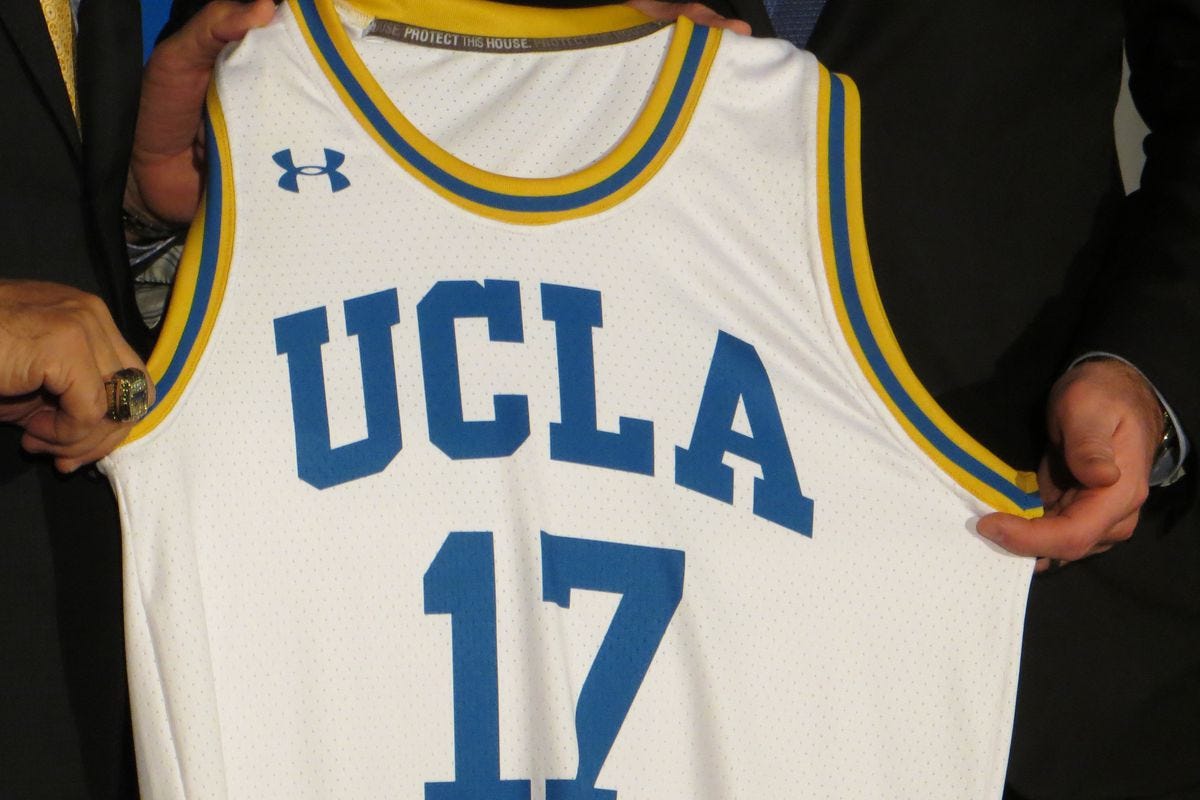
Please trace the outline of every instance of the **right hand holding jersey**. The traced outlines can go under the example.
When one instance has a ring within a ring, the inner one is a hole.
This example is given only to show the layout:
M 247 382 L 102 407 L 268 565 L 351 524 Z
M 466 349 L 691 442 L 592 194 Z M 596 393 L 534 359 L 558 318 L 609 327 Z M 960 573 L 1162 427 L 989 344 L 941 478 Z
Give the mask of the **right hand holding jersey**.
M 132 423 L 119 424 L 108 419 L 105 379 L 124 367 L 145 370 L 145 365 L 120 335 L 106 306 L 99 298 L 68 286 L 45 282 L 4 280 L 0 282 L 0 423 L 11 423 L 23 428 L 22 447 L 31 452 L 53 455 L 56 467 L 65 473 L 104 456 L 122 441 Z
M 1067 371 L 1051 390 L 1047 416 L 1050 448 L 1039 469 L 1038 480 L 1046 515 L 1040 519 L 1028 520 L 999 512 L 985 516 L 978 525 L 978 533 L 1013 553 L 1037 556 L 1039 571 L 1105 551 L 1133 535 L 1141 507 L 1149 494 L 1149 477 L 1163 429 L 1163 413 L 1152 387 L 1135 369 L 1113 358 L 1081 362 Z

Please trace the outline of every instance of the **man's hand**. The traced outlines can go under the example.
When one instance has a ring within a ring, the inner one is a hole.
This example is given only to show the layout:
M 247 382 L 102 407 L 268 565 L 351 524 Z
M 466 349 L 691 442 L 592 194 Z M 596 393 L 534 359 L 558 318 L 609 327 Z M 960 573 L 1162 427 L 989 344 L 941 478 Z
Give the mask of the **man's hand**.
M 1153 389 L 1135 369 L 1114 358 L 1082 361 L 1061 377 L 1050 393 L 1047 419 L 1050 449 L 1042 461 L 1037 476 L 1046 516 L 1031 521 L 999 512 L 982 517 L 977 526 L 980 534 L 1014 554 L 1038 556 L 1037 570 L 1102 552 L 1133 535 L 1140 509 L 1149 492 L 1149 475 L 1163 431 L 1163 413 Z
M 216 60 L 225 45 L 242 39 L 249 29 L 267 24 L 274 12 L 273 0 L 257 0 L 249 4 L 218 0 L 205 6 L 182 29 L 155 48 L 145 68 L 125 205 L 168 223 L 184 224 L 190 221 L 198 208 L 203 182 L 203 104 Z
M 750 35 L 751 29 L 749 24 L 741 20 L 731 19 L 721 16 L 710 8 L 698 2 L 684 3 L 666 2 L 662 0 L 627 0 L 626 5 L 654 19 L 663 20 L 674 20 L 681 16 L 685 17 L 698 24 L 710 27 L 726 29 L 741 35 Z
M 42 282 L 1 280 L 0 285 L 0 423 L 13 423 L 23 428 L 22 446 L 30 452 L 50 454 L 59 470 L 68 472 L 106 455 L 124 439 L 133 423 L 119 424 L 108 419 L 104 379 L 124 367 L 145 370 L 145 366 L 120 335 L 104 303 L 96 297 L 64 285 Z

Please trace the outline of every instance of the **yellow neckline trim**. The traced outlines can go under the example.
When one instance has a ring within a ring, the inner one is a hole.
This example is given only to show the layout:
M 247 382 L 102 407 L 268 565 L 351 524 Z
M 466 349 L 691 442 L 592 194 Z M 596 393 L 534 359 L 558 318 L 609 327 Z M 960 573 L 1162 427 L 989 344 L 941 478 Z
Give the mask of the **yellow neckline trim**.
M 447 199 L 478 214 L 510 222 L 537 225 L 592 214 L 616 204 L 642 186 L 658 170 L 681 139 L 700 94 L 719 42 L 720 31 L 697 27 L 682 17 L 674 26 L 660 71 L 647 101 L 627 133 L 611 151 L 592 164 L 568 175 L 543 178 L 521 178 L 493 173 L 463 161 L 434 143 L 404 117 L 366 67 L 342 25 L 334 0 L 288 0 L 312 54 L 349 111 L 378 144 L 411 174 Z M 623 6 L 562 11 L 504 5 L 477 0 L 451 0 L 445 4 L 372 0 L 350 6 L 356 10 L 416 24 L 449 25 L 452 32 L 566 36 L 620 30 L 645 23 L 648 18 Z M 447 18 L 461 14 L 452 24 Z
M 351 9 L 375 18 L 403 21 L 409 24 L 452 33 L 506 37 L 557 37 L 582 36 L 630 28 L 650 22 L 651 18 L 625 5 L 611 5 L 562 10 L 468 0 L 336 0 Z

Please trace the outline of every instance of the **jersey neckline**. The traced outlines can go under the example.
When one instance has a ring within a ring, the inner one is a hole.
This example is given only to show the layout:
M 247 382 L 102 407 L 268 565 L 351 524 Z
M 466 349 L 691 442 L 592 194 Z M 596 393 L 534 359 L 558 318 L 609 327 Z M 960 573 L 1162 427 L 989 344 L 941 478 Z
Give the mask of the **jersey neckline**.
M 424 184 L 454 204 L 485 217 L 518 224 L 546 224 L 595 214 L 614 206 L 640 189 L 662 167 L 682 137 L 702 90 L 720 39 L 720 31 L 697 25 L 682 17 L 670 29 L 671 39 L 648 99 L 625 135 L 606 155 L 580 170 L 556 177 L 526 178 L 496 174 L 460 160 L 424 135 L 392 102 L 362 60 L 344 28 L 334 0 L 288 0 L 304 38 L 330 84 L 359 124 L 398 164 Z M 647 24 L 649 18 L 622 5 L 560 10 L 503 5 L 482 0 L 439 0 L 435 4 L 413 0 L 360 0 L 350 6 L 353 11 L 466 35 L 564 37 L 616 32 Z

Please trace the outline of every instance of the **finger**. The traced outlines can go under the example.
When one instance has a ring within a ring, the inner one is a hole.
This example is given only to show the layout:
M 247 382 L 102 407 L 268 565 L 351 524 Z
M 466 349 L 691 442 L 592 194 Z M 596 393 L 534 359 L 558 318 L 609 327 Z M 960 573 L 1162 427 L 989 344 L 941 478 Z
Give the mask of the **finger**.
M 1083 492 L 1074 502 L 1060 510 L 1057 515 L 1030 520 L 1004 513 L 995 513 L 984 516 L 976 525 L 980 535 L 1014 554 L 1074 561 L 1093 553 L 1097 546 L 1107 545 L 1131 535 L 1137 516 L 1136 509 L 1131 514 L 1128 501 L 1103 492 Z
M 205 95 L 217 57 L 227 44 L 243 37 L 248 30 L 269 21 L 274 11 L 272 0 L 261 0 L 245 5 L 227 0 L 218 0 L 207 5 L 178 32 L 155 48 L 144 70 L 141 100 L 132 154 L 129 202 L 168 222 L 187 222 L 194 214 L 200 198 L 201 176 L 195 161 L 194 144 L 201 129 Z
M 68 327 L 60 328 L 50 340 L 51 344 L 41 358 L 45 363 L 38 366 L 42 390 L 53 397 L 21 424 L 34 438 L 46 444 L 30 452 L 52 452 L 80 441 L 104 419 L 107 408 L 106 394 L 104 386 L 104 372 L 116 359 L 110 348 L 103 358 L 104 365 L 97 359 L 95 334 L 88 331 L 86 325 L 79 322 Z
M 1099 539 L 1091 554 L 1102 552 L 1121 542 L 1129 539 L 1135 531 L 1140 515 L 1140 509 L 1137 509 L 1110 527 Z
M 168 77 L 184 77 L 184 73 L 176 73 L 174 69 L 183 70 L 188 76 L 211 71 L 219 54 L 227 44 L 242 39 L 249 30 L 266 24 L 272 18 L 275 8 L 272 0 L 256 0 L 251 3 L 241 3 L 230 0 L 216 0 L 208 3 L 178 32 L 153 50 L 151 58 L 166 59 L 173 69 Z
M 710 27 L 722 28 L 738 35 L 749 36 L 752 34 L 752 29 L 749 23 L 739 19 L 733 19 L 720 17 L 718 21 L 711 24 Z
M 751 32 L 750 24 L 742 20 L 724 17 L 706 6 L 698 3 L 690 3 L 685 5 L 683 15 L 698 25 L 727 30 L 737 34 L 749 36 Z
M 93 463 L 108 455 L 127 438 L 133 426 L 133 422 L 127 423 L 110 423 L 107 432 L 94 441 L 89 442 L 87 446 L 55 458 L 54 462 L 57 469 L 64 473 L 70 473 L 87 464 Z
M 34 434 L 32 430 L 26 430 L 21 439 L 21 446 L 28 452 L 52 457 L 57 468 L 64 472 L 71 472 L 80 465 L 88 462 L 83 459 L 87 454 L 97 449 L 98 444 L 112 434 L 118 424 L 109 420 L 105 420 L 88 429 L 83 438 L 67 443 L 41 438 Z M 64 464 L 69 464 L 71 468 L 64 468 Z
M 32 453 L 51 455 L 58 470 L 65 473 L 73 472 L 81 466 L 97 461 L 107 455 L 126 439 L 133 426 L 133 422 L 117 423 L 106 419 L 102 424 L 92 427 L 84 439 L 70 444 L 56 444 L 39 439 L 27 431 L 21 441 L 22 447 Z
M 102 380 L 97 377 L 95 381 L 88 379 L 80 381 L 79 385 L 96 386 L 95 393 L 74 387 L 60 399 L 58 405 L 46 406 L 30 417 L 25 424 L 25 449 L 34 453 L 64 454 L 86 446 L 87 441 L 96 437 L 98 430 L 111 423 L 106 417 L 107 407 L 106 396 Z
M 751 35 L 751 26 L 742 20 L 726 18 L 707 6 L 700 3 L 684 3 L 662 2 L 658 0 L 628 0 L 627 5 L 654 19 L 663 20 L 674 20 L 682 16 L 699 25 L 727 30 L 742 35 Z
M 240 41 L 251 29 L 268 24 L 275 12 L 274 0 L 255 0 L 248 4 L 238 3 L 229 13 L 222 15 L 214 20 L 211 31 L 214 40 L 222 42 L 222 46 L 234 41 Z
M 56 413 L 49 416 L 49 422 L 53 423 L 53 432 L 47 437 L 41 426 L 47 420 L 38 418 L 30 428 L 33 434 L 59 445 L 73 445 L 95 436 L 94 429 L 100 427 L 103 434 L 108 407 L 105 380 L 126 365 L 142 368 L 141 360 L 124 341 L 117 329 L 108 310 L 97 297 L 84 296 L 75 315 L 78 328 L 64 328 L 62 335 L 71 339 L 68 346 L 54 349 L 44 385 L 46 389 L 58 397 Z
M 993 513 L 980 519 L 976 527 L 979 534 L 1000 547 L 1016 555 L 1055 558 L 1081 558 L 1091 546 L 1091 541 L 1082 546 L 1072 538 L 1073 532 L 1069 525 L 1065 528 L 1061 523 L 1062 517 L 1043 517 L 1036 520 L 1029 520 L 1002 513 Z
M 1040 462 L 1037 472 L 1037 476 L 1039 495 L 1043 506 L 1048 512 L 1056 507 L 1062 499 L 1065 491 L 1064 484 L 1060 481 L 1059 473 L 1051 463 L 1051 459 L 1049 455 Z
M 111 377 L 114 373 L 121 369 L 136 369 L 146 377 L 147 391 L 147 407 L 152 406 L 156 397 L 156 389 L 153 382 L 149 377 L 148 367 L 143 360 L 127 342 L 121 333 L 106 306 L 102 306 L 99 321 L 101 330 L 114 358 L 108 371 L 104 373 L 106 379 Z
M 63 471 L 70 471 L 82 464 L 89 463 L 106 455 L 124 439 L 133 425 L 133 421 L 118 423 L 111 419 L 107 388 L 104 378 L 98 378 L 99 394 L 94 409 L 90 407 L 83 411 L 63 403 L 45 408 L 28 421 L 21 445 L 30 452 L 54 455 L 56 465 Z
M 113 424 L 107 419 L 108 403 L 106 381 L 121 368 L 130 367 L 145 371 L 143 362 L 121 336 L 108 310 L 97 298 L 85 296 L 72 304 L 70 323 L 58 326 L 43 357 L 48 360 L 42 382 L 44 390 L 56 396 L 58 401 L 47 405 L 24 424 L 28 432 L 27 447 L 31 452 L 48 452 L 60 456 L 85 456 L 94 449 L 98 440 L 113 436 Z M 148 386 L 148 400 L 153 401 L 153 388 Z
M 47 406 L 48 402 L 43 392 L 35 392 L 15 397 L 8 397 L 0 398 L 0 423 L 9 423 L 24 428 L 32 417 Z
M 1056 516 L 1062 513 L 1062 511 L 1078 500 L 1081 491 L 1086 491 L 1076 487 L 1072 487 L 1059 494 L 1052 504 L 1045 506 L 1043 510 L 1045 515 L 1050 516 Z
M 1038 574 L 1059 570 L 1074 562 L 1058 559 L 1053 559 L 1045 557 L 1036 559 L 1034 572 Z
M 1036 559 L 1035 566 L 1035 573 L 1041 573 L 1059 570 L 1075 562 L 1063 559 L 1054 559 L 1046 557 Z M 1114 543 L 1098 544 L 1087 554 L 1086 558 L 1098 555 L 1108 551 L 1113 548 Z

